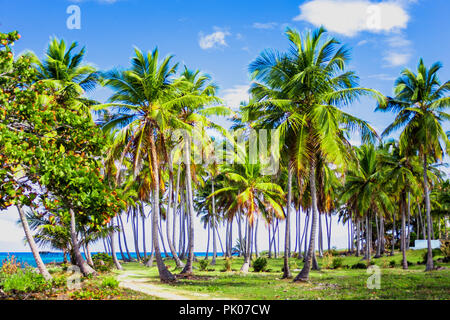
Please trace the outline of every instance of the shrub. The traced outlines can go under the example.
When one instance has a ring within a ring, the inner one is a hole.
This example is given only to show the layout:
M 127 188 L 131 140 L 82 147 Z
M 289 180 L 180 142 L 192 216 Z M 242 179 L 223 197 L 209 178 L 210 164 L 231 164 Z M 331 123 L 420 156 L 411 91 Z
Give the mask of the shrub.
M 52 286 L 58 288 L 65 288 L 67 285 L 67 276 L 65 275 L 61 275 L 53 277 L 52 282 Z
M 107 288 L 115 289 L 118 288 L 120 282 L 113 277 L 105 277 L 102 281 L 102 287 Z
M 342 267 L 343 262 L 343 258 L 337 257 L 335 257 L 332 261 L 332 267 L 333 269 L 337 269 L 341 267 Z
M 18 262 L 14 255 L 10 257 L 8 254 L 8 257 L 2 261 L 2 266 L 0 271 L 4 274 L 6 275 L 10 275 L 15 274 L 20 270 L 21 270 L 22 266 L 20 262 Z
M 367 269 L 367 264 L 363 262 L 359 262 L 351 266 L 351 269 Z
M 30 269 L 25 269 L 27 270 L 17 272 L 17 273 L 10 275 L 4 279 L 2 284 L 4 292 L 11 292 L 11 291 L 28 293 L 35 292 L 43 292 L 52 288 L 51 282 L 46 281 L 43 276 L 39 274 L 34 272 Z
M 209 260 L 201 260 L 199 261 L 200 271 L 206 271 L 209 264 Z
M 392 260 L 389 262 L 389 266 L 392 268 L 394 268 L 396 265 L 396 261 L 394 260 Z
M 255 272 L 259 272 L 264 271 L 267 265 L 267 259 L 263 257 L 259 257 L 253 261 L 253 267 Z
M 95 269 L 100 272 L 106 272 L 112 269 L 114 265 L 114 263 L 112 257 L 105 253 L 97 253 L 92 256 L 92 259 L 94 263 L 94 269 Z

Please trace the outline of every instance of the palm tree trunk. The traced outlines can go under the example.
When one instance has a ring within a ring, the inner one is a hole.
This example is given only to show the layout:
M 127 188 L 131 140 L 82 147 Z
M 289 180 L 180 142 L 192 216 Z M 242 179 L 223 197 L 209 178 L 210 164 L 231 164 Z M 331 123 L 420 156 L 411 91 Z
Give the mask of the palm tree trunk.
M 175 276 L 168 270 L 162 258 L 159 245 L 158 234 L 158 222 L 160 214 L 160 208 L 159 171 L 159 167 L 157 158 L 156 149 L 153 133 L 150 133 L 150 138 L 151 164 L 153 175 L 152 180 L 153 184 L 153 188 L 152 217 L 152 238 L 156 261 L 161 282 L 170 282 L 176 280 Z
M 424 182 L 425 204 L 426 208 L 427 226 L 427 245 L 428 247 L 427 254 L 426 271 L 430 271 L 434 269 L 434 265 L 433 260 L 431 244 L 431 232 L 432 234 L 431 226 L 432 222 L 431 220 L 430 197 L 428 188 L 427 167 L 427 157 L 425 152 L 423 155 L 423 176 Z
M 282 278 L 293 278 L 289 266 L 289 260 L 290 242 L 289 244 L 290 236 L 290 215 L 292 200 L 292 179 L 291 160 L 287 168 L 288 172 L 288 191 L 286 209 L 285 227 L 286 225 L 285 234 L 285 249 L 283 262 L 284 262 L 283 274 Z
M 76 225 L 75 214 L 73 210 L 69 209 L 71 219 L 70 224 L 71 222 L 71 229 L 70 227 L 72 246 L 73 252 L 75 256 L 76 261 L 76 265 L 80 268 L 81 272 L 86 276 L 91 274 L 95 275 L 97 274 L 95 270 L 89 266 L 83 258 L 79 249 L 79 243 L 77 238 Z
M 307 281 L 309 278 L 309 272 L 310 274 L 312 260 L 315 253 L 314 246 L 315 248 L 315 241 L 317 222 L 317 213 L 318 215 L 317 200 L 316 180 L 315 176 L 316 170 L 314 164 L 311 164 L 309 178 L 311 192 L 312 212 L 312 221 L 311 234 L 309 244 L 309 248 L 306 257 L 305 263 L 301 271 L 296 277 L 293 281 Z
M 213 243 L 213 255 L 211 263 L 211 265 L 215 265 L 216 263 L 217 253 L 216 234 L 216 220 L 215 222 L 216 217 L 215 200 L 215 196 L 213 194 L 212 198 L 212 223 Z M 212 189 L 212 193 L 214 194 L 215 190 L 214 181 L 214 177 L 211 178 Z
M 302 259 L 303 257 L 303 261 L 305 261 L 307 253 L 308 232 L 309 220 L 309 207 L 306 211 L 305 218 L 304 229 L 302 238 L 301 242 L 302 244 L 304 239 L 304 246 L 303 255 L 301 254 L 299 255 L 299 259 Z
M 256 219 L 256 223 L 254 231 L 254 241 L 253 239 L 254 244 L 255 254 L 257 258 L 259 257 L 259 253 L 257 243 L 257 236 L 259 221 L 259 216 L 257 216 Z
M 89 246 L 89 243 L 86 243 L 84 247 L 85 247 L 85 251 L 86 259 L 87 263 L 92 267 L 94 267 L 94 262 L 93 262 Z
M 207 260 L 208 258 L 209 253 L 210 237 L 210 222 L 208 219 L 207 228 L 207 243 L 205 257 L 204 259 Z
M 407 211 L 407 226 L 408 224 L 407 231 L 406 248 L 406 250 L 409 250 L 410 244 L 410 229 L 411 219 L 410 202 L 410 192 L 408 192 L 408 196 Z
M 402 220 L 401 225 L 402 223 L 401 229 L 402 227 L 401 234 L 401 239 L 402 261 L 402 265 L 403 269 L 408 269 L 408 266 L 406 256 L 406 226 L 405 209 L 405 205 L 404 196 L 402 196 L 403 200 L 401 211 L 402 215 Z
M 185 266 L 181 273 L 182 274 L 190 274 L 193 272 L 194 250 L 194 216 L 193 193 L 192 185 L 191 168 L 191 159 L 190 139 L 185 139 L 185 147 L 184 154 L 186 169 L 186 190 L 187 200 L 189 219 L 189 230 L 188 234 L 189 238 L 188 244 L 189 244 L 187 261 Z
M 114 231 L 112 231 L 111 230 L 110 235 L 111 253 L 112 257 L 115 267 L 119 270 L 123 270 L 123 269 L 117 258 L 117 255 L 115 250 L 115 246 Z
M 360 232 L 361 234 L 360 225 L 361 224 L 360 219 L 359 220 L 357 216 L 356 225 L 356 252 L 355 256 L 358 257 L 359 257 L 360 253 Z
M 380 252 L 381 255 L 384 255 L 385 251 L 385 241 L 384 232 L 385 234 L 384 218 L 382 214 L 380 217 Z
M 122 235 L 123 235 L 125 249 L 128 257 L 129 261 L 135 261 L 135 260 L 131 255 L 129 251 L 128 244 L 127 246 L 127 241 L 124 226 L 123 221 L 121 217 L 121 215 L 118 215 L 121 226 Z
M 239 252 L 238 256 L 241 257 L 243 253 L 242 250 L 243 239 L 242 236 L 242 216 L 240 212 L 239 211 L 237 218 L 238 216 L 237 224 L 238 222 L 238 227 L 239 245 Z M 270 236 L 269 237 L 270 239 Z
M 322 258 L 323 256 L 323 236 L 322 219 L 322 215 L 319 211 L 318 216 L 318 245 L 319 257 Z
M 121 239 L 121 231 L 120 229 L 118 217 L 116 217 L 117 223 L 118 227 L 119 225 L 118 238 L 119 249 L 122 259 L 123 262 L 127 262 L 127 260 L 124 254 L 121 242 L 122 242 Z
M 174 244 L 170 230 L 171 225 L 170 221 L 171 217 L 171 210 L 175 219 L 176 205 L 179 190 L 181 171 L 180 167 L 177 173 L 177 182 L 175 196 L 174 200 L 172 196 L 173 190 L 173 168 L 172 159 L 169 155 L 169 169 L 170 175 L 169 180 L 168 203 L 166 213 L 166 229 L 168 246 L 174 260 L 177 268 L 181 268 L 185 266 L 184 265 L 179 258 L 175 249 Z M 171 206 L 173 206 L 173 212 L 171 209 Z
M 38 269 L 41 275 L 47 280 L 51 280 L 52 278 L 41 258 L 39 252 L 37 245 L 34 239 L 28 223 L 28 221 L 21 205 L 17 205 L 17 207 L 24 232 L 31 251 L 35 260 Z
M 142 239 L 144 255 L 144 259 L 146 262 L 147 258 L 147 254 L 146 241 L 145 219 L 145 215 L 144 206 L 142 202 L 140 207 L 141 211 L 142 227 L 142 235 L 143 233 Z
M 390 255 L 393 256 L 394 256 L 395 244 L 396 241 L 395 240 L 396 233 L 395 218 L 395 212 L 393 215 L 393 221 L 392 236 L 391 251 Z
M 240 270 L 240 272 L 245 273 L 247 273 L 249 269 L 250 265 L 250 260 L 252 241 L 251 229 L 251 225 L 249 222 L 247 225 L 247 233 L 246 240 L 247 240 L 244 257 L 244 262 Z

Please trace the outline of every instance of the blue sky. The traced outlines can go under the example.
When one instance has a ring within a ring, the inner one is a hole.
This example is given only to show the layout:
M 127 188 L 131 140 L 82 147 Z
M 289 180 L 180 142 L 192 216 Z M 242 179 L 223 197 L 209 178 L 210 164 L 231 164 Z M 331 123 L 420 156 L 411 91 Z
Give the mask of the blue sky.
M 51 36 L 55 36 L 70 41 L 76 41 L 87 49 L 86 61 L 102 70 L 107 70 L 113 67 L 127 67 L 135 45 L 145 52 L 158 46 L 161 55 L 174 54 L 176 61 L 193 69 L 199 69 L 211 75 L 220 88 L 219 95 L 232 106 L 237 106 L 240 101 L 247 99 L 247 89 L 250 81 L 247 69 L 250 62 L 265 48 L 287 49 L 288 43 L 284 33 L 286 25 L 301 31 L 323 25 L 336 37 L 352 49 L 352 59 L 348 67 L 358 73 L 361 86 L 377 89 L 385 95 L 391 95 L 394 81 L 404 67 L 414 69 L 422 56 L 427 66 L 438 60 L 444 65 L 439 78 L 444 81 L 450 78 L 450 43 L 447 31 L 450 27 L 448 16 L 450 9 L 450 0 L 314 0 L 310 1 L 292 0 L 276 1 L 194 0 L 188 1 L 112 0 L 0 0 L 0 31 L 5 32 L 17 29 L 23 37 L 15 46 L 16 53 L 31 50 L 42 57 Z M 394 119 L 392 114 L 374 113 L 375 101 L 364 99 L 345 110 L 369 121 L 379 133 Z M 69 30 L 65 22 L 71 15 L 65 12 L 70 5 L 77 5 L 81 11 L 81 30 Z M 100 88 L 90 95 L 103 102 L 109 95 L 109 90 Z M 5 249 L 1 242 L 6 239 L 0 239 L 0 251 Z

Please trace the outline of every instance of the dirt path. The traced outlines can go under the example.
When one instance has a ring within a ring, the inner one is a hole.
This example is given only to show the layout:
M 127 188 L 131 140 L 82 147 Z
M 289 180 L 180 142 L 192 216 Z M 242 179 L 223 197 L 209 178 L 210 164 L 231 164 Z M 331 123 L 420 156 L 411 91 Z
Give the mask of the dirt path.
M 230 298 L 222 298 L 212 297 L 207 294 L 191 292 L 182 291 L 164 287 L 162 286 L 151 283 L 146 279 L 140 278 L 140 275 L 125 271 L 118 275 L 117 279 L 120 283 L 119 286 L 123 288 L 127 288 L 132 290 L 137 291 L 156 297 L 163 299 L 170 300 L 230 300 Z

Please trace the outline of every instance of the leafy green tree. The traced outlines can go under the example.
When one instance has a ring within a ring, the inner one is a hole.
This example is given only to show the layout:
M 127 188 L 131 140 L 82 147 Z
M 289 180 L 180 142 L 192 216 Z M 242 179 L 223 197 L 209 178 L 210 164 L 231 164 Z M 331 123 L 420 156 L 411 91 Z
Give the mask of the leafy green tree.
M 431 271 L 433 267 L 433 261 L 431 245 L 431 217 L 430 194 L 427 175 L 429 159 L 434 162 L 442 160 L 444 153 L 450 149 L 450 141 L 441 124 L 450 119 L 450 115 L 446 111 L 450 106 L 450 98 L 447 94 L 450 89 L 450 81 L 441 84 L 437 74 L 442 67 L 440 63 L 434 63 L 428 70 L 422 59 L 420 59 L 415 73 L 408 69 L 403 70 L 400 77 L 396 80 L 394 89 L 395 97 L 388 97 L 384 103 L 376 108 L 377 111 L 390 111 L 396 113 L 396 119 L 384 131 L 382 135 L 387 136 L 393 132 L 401 129 L 399 140 L 400 152 L 407 156 L 418 154 L 422 161 L 423 169 L 423 184 L 428 230 L 428 250 L 426 271 Z

